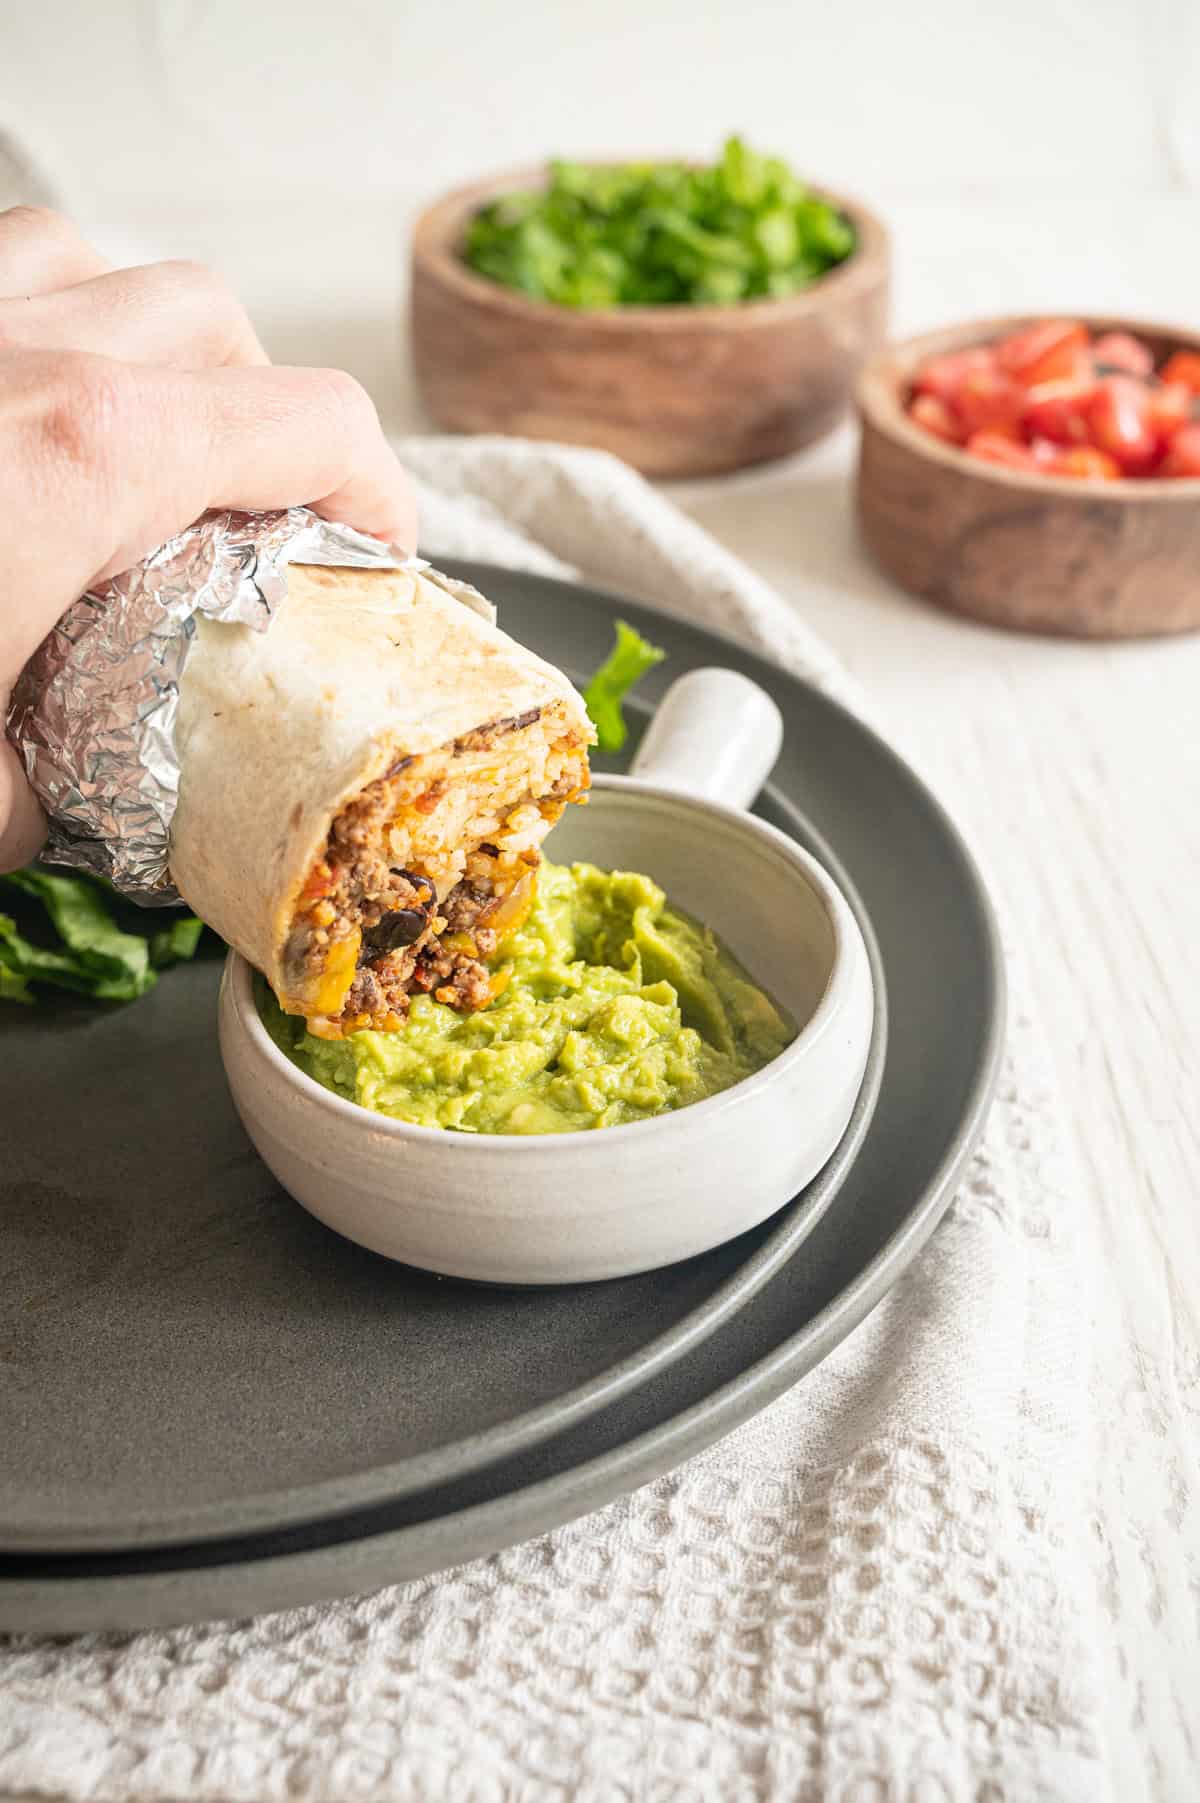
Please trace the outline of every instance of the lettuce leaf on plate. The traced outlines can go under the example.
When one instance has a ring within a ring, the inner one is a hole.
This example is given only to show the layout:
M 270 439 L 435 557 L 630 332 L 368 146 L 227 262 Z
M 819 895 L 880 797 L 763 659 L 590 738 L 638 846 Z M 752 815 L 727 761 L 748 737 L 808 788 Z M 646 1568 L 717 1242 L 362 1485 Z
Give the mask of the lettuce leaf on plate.
M 616 622 L 616 642 L 609 656 L 597 671 L 583 692 L 585 704 L 598 733 L 598 747 L 604 753 L 620 752 L 627 738 L 627 727 L 622 706 L 622 701 L 644 674 L 664 658 L 664 651 L 648 642 L 632 627 L 622 620 Z
M 156 969 L 193 956 L 204 927 L 192 916 L 179 917 L 162 927 L 142 933 L 124 930 L 113 915 L 114 892 L 90 877 L 55 873 L 33 866 L 0 876 L 0 886 L 26 899 L 22 919 L 0 912 L 0 1001 L 35 1002 L 35 986 L 57 987 L 105 1001 L 125 1002 L 137 999 L 157 982 Z

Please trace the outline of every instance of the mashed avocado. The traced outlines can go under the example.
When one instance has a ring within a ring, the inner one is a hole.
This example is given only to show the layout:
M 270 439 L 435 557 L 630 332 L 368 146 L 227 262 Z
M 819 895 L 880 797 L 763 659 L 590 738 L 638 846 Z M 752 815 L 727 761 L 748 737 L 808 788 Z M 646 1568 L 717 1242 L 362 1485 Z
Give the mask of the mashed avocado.
M 465 1015 L 427 996 L 414 997 L 407 1024 L 394 1033 L 363 1030 L 333 1041 L 311 1036 L 300 1019 L 284 1015 L 269 993 L 263 998 L 262 1017 L 275 1042 L 317 1082 L 371 1110 L 407 1122 L 480 1133 L 539 1134 L 612 1126 L 654 1116 L 720 1092 L 762 1067 L 793 1040 L 796 1030 L 708 930 L 669 908 L 662 890 L 647 876 L 580 865 L 541 865 L 536 903 L 523 926 L 505 941 L 494 967 L 509 974 L 508 986 L 483 1012 Z

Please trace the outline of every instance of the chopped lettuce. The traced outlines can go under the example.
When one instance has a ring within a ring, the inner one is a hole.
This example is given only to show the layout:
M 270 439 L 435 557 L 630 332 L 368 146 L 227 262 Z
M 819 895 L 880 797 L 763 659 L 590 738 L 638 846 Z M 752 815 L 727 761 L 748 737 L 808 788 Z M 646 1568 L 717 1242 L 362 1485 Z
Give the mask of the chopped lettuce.
M 58 874 L 33 866 L 0 876 L 0 884 L 26 899 L 23 920 L 0 913 L 0 1001 L 33 1002 L 35 984 L 56 987 L 107 1001 L 122 1002 L 137 999 L 157 982 L 156 969 L 193 956 L 204 928 L 194 917 L 183 916 L 147 934 L 123 930 L 112 913 L 113 894 L 106 886 L 85 876 Z
M 189 915 L 177 918 L 166 928 L 154 933 L 150 940 L 150 963 L 156 969 L 162 969 L 181 961 L 188 961 L 194 956 L 204 929 L 202 921 L 197 917 Z
M 620 752 L 628 736 L 622 705 L 624 698 L 645 673 L 664 658 L 665 652 L 649 643 L 632 627 L 622 620 L 616 622 L 616 640 L 613 650 L 584 690 L 584 702 L 597 731 L 599 750 L 608 753 Z
M 469 223 L 463 260 L 480 274 L 535 298 L 577 308 L 604 309 L 628 305 L 723 304 L 800 292 L 848 257 L 855 247 L 854 229 L 837 209 L 808 191 L 782 160 L 757 154 L 736 136 L 728 139 L 715 165 L 695 168 L 679 162 L 604 166 L 553 160 L 544 191 L 505 194 L 480 210 Z
M 0 1001 L 13 1001 L 30 1005 L 35 999 L 24 978 L 0 962 Z M 4 916 L 0 916 L 0 933 L 13 924 Z

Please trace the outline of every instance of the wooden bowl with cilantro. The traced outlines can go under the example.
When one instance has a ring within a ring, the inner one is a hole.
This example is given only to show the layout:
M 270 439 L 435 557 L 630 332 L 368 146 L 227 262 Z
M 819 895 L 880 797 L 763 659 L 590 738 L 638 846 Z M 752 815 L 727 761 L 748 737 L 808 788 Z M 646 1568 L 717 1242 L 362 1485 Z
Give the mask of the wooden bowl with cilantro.
M 462 187 L 430 207 L 416 223 L 412 253 L 412 338 L 417 379 L 425 407 L 439 427 L 460 432 L 498 432 L 606 448 L 653 477 L 683 477 L 722 472 L 785 455 L 823 437 L 847 411 L 859 367 L 885 336 L 889 245 L 884 227 L 860 204 L 805 184 L 779 159 L 761 156 L 731 138 L 715 164 L 553 162 Z

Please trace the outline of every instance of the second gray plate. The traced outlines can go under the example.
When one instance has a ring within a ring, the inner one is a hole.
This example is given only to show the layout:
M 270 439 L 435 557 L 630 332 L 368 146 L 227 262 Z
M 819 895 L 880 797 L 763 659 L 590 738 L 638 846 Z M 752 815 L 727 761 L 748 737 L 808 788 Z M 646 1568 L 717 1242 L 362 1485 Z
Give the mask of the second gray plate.
M 662 621 L 593 591 L 466 565 L 453 567 L 496 597 L 512 630 L 578 672 L 602 658 L 618 611 L 666 644 L 671 663 L 647 684 L 652 699 L 671 676 L 700 663 L 729 662 L 771 688 L 786 717 L 787 739 L 768 813 L 803 840 L 807 830 L 795 806 L 834 844 L 875 924 L 888 985 L 888 1044 L 878 1106 L 842 1187 L 797 1252 L 712 1334 L 605 1408 L 517 1453 L 447 1484 L 270 1533 L 75 1556 L 0 1554 L 0 1629 L 118 1628 L 251 1613 L 417 1576 L 544 1531 L 669 1468 L 733 1427 L 801 1377 L 859 1322 L 920 1249 L 947 1203 L 985 1117 L 1002 1045 L 1003 977 L 992 914 L 973 863 L 944 814 L 905 765 L 856 720 L 814 690 L 711 636 Z M 380 1413 L 369 1379 L 382 1373 L 393 1395 L 402 1392 L 409 1342 L 406 1313 L 390 1302 L 389 1268 L 372 1261 L 372 1282 L 355 1286 L 363 1320 L 396 1329 L 365 1374 L 355 1374 L 353 1355 L 361 1321 L 316 1274 L 327 1259 L 335 1277 L 357 1254 L 275 1204 L 265 1183 L 221 1235 L 275 1250 L 258 1277 L 250 1317 L 245 1290 L 224 1297 L 187 1240 L 171 1261 L 179 1361 L 204 1344 L 204 1312 L 213 1309 L 242 1362 L 230 1391 L 213 1396 L 205 1420 L 254 1409 L 266 1462 L 278 1453 L 260 1398 L 267 1380 L 280 1387 L 279 1426 L 304 1432 L 297 1458 L 311 1468 L 350 1443 L 355 1419 Z M 111 1199 L 127 1167 L 138 1183 L 139 1211 L 168 1204 L 151 1183 L 160 1134 L 207 1158 L 193 1112 L 164 1096 L 150 1129 L 143 1099 L 110 1086 L 112 1104 L 143 1125 L 148 1144 L 114 1169 L 96 1168 L 95 1192 Z M 69 1306 L 56 1292 L 53 1247 L 74 1236 L 92 1248 L 97 1273 L 121 1246 L 52 1196 L 46 1206 L 38 1290 L 4 1325 L 3 1354 L 41 1306 Z M 332 1294 L 327 1317 L 308 1311 L 330 1369 L 315 1365 L 322 1387 L 306 1422 L 289 1335 L 272 1332 L 301 1298 Z M 546 1352 L 521 1324 L 522 1294 L 445 1289 L 469 1320 L 488 1296 L 514 1323 L 514 1349 L 530 1383 L 546 1382 Z M 131 1359 L 152 1432 L 142 1441 L 148 1478 L 166 1470 L 189 1425 L 152 1413 L 167 1391 Z M 476 1376 L 465 1329 L 458 1362 L 446 1359 L 447 1394 L 428 1401 L 449 1411 Z M 138 1306 L 154 1307 L 148 1280 L 128 1293 L 125 1321 L 114 1321 L 106 1357 L 119 1354 L 122 1332 L 136 1339 Z M 243 1151 L 230 1139 L 210 1178 L 209 1212 L 222 1219 L 221 1192 Z M 594 1291 L 561 1292 L 563 1344 L 576 1307 Z M 613 1284 L 610 1331 L 622 1332 L 624 1284 Z M 25 1374 L 25 1406 L 38 1407 L 39 1386 Z M 107 1422 L 97 1421 L 89 1445 L 103 1449 Z M 421 1292 L 412 1289 L 408 1309 L 421 1321 Z M 73 1368 L 87 1382 L 83 1353 Z
M 7 1057 L 0 1065 L 0 1112 L 7 1144 L 0 1174 L 0 1446 L 0 1553 L 110 1552 L 279 1529 L 413 1494 L 481 1469 L 582 1421 L 698 1346 L 744 1305 L 802 1245 L 843 1183 L 870 1120 L 882 1074 L 886 1015 L 883 974 L 870 923 L 835 858 L 778 787 L 766 792 L 760 810 L 806 842 L 842 881 L 859 916 L 873 966 L 878 1009 L 868 1070 L 851 1123 L 829 1165 L 792 1205 L 758 1228 L 698 1259 L 618 1282 L 541 1291 L 467 1287 L 392 1264 L 334 1236 L 296 1206 L 258 1161 L 233 1113 L 215 1043 L 216 964 L 175 971 L 134 1008 L 107 1012 L 70 1000 L 3 1015 Z M 555 643 L 551 653 L 576 670 L 580 661 Z M 545 634 L 524 627 L 530 642 L 545 649 Z M 24 1124 L 55 1120 L 53 1134 Z

